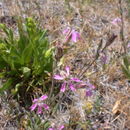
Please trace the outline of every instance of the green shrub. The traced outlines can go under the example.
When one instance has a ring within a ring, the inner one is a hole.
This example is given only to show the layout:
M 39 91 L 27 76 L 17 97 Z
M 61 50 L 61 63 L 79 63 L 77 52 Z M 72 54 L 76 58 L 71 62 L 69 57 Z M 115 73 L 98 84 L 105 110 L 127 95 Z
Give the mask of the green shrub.
M 47 91 L 46 90 L 47 88 L 45 87 L 44 82 L 51 73 L 52 72 L 53 60 L 53 49 L 50 45 L 47 38 L 46 34 L 46 30 L 39 28 L 35 21 L 31 18 L 27 18 L 24 23 L 21 18 L 19 18 L 17 23 L 18 29 L 18 36 L 14 36 L 14 35 L 13 31 L 4 25 L 0 23 L 0 27 L 5 34 L 1 39 L 0 37 L 0 75 L 1 77 L 6 79 L 6 81 L 4 85 L 0 88 L 0 93 L 1 93 L 5 90 L 11 90 L 12 94 L 16 95 L 19 94 L 19 95 L 24 94 L 23 95 L 32 88 L 42 86 L 43 90 Z

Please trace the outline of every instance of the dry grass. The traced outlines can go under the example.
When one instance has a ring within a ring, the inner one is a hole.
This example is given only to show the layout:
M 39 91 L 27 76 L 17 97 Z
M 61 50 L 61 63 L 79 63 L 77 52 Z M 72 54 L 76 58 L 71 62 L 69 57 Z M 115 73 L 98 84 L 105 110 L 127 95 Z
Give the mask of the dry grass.
M 116 130 L 126 130 L 130 129 L 130 84 L 127 79 L 123 74 L 121 67 L 122 59 L 121 55 L 123 50 L 122 41 L 120 36 L 121 26 L 115 26 L 110 23 L 116 17 L 120 17 L 119 0 L 85 0 L 90 2 L 85 2 L 82 0 L 70 0 L 69 2 L 62 0 L 27 0 L 16 0 L 6 1 L 2 2 L 1 12 L 1 16 L 3 15 L 3 11 L 5 11 L 5 15 L 11 16 L 15 16 L 22 15 L 23 17 L 32 16 L 36 18 L 40 22 L 40 26 L 44 28 L 48 29 L 50 42 L 56 41 L 57 42 L 63 42 L 63 37 L 61 33 L 64 28 L 69 25 L 77 29 L 81 34 L 82 39 L 77 43 L 74 48 L 70 49 L 69 52 L 64 55 L 64 63 L 71 66 L 72 70 L 75 75 L 79 74 L 82 70 L 83 66 L 87 67 L 88 64 L 93 61 L 99 44 L 101 39 L 103 40 L 103 46 L 105 46 L 107 40 L 112 33 L 116 34 L 117 36 L 116 40 L 106 49 L 106 53 L 108 57 L 108 63 L 104 70 L 100 58 L 85 71 L 83 78 L 85 80 L 89 80 L 96 86 L 96 90 L 91 98 L 83 97 L 85 89 L 79 90 L 70 98 L 74 99 L 72 105 L 64 105 L 68 108 L 65 111 L 59 110 L 55 114 L 53 119 L 49 119 L 52 124 L 52 126 L 55 125 L 65 124 L 68 130 L 74 129 L 78 130 L 82 129 L 86 130 L 91 128 L 101 130 L 105 129 Z M 126 1 L 122 1 L 122 6 L 124 13 L 124 37 L 126 41 L 130 41 L 130 27 L 128 13 L 128 7 Z M 0 113 L 2 120 L 0 124 L 3 128 L 8 126 L 3 125 L 10 121 L 10 118 L 5 118 L 11 113 L 5 114 L 2 110 L 6 108 L 3 104 Z M 6 100 L 7 101 L 10 106 L 10 100 Z M 15 109 L 17 107 L 14 103 Z M 70 45 L 64 45 L 65 47 Z M 7 107 L 7 111 L 9 111 Z

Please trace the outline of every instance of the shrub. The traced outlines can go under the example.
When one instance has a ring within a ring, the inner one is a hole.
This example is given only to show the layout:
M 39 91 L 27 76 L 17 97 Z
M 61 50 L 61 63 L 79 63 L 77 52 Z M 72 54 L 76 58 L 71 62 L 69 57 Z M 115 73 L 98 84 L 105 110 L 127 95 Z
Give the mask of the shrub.
M 11 90 L 12 94 L 22 96 L 26 94 L 29 90 L 33 90 L 31 88 L 42 86 L 44 91 L 47 91 L 48 88 L 45 87 L 44 82 L 51 73 L 52 72 L 53 60 L 53 49 L 48 41 L 46 34 L 46 30 L 39 28 L 35 21 L 31 18 L 27 18 L 24 23 L 20 17 L 17 21 L 18 31 L 18 36 L 14 36 L 14 34 L 12 30 L 7 27 L 3 24 L 0 24 L 0 27 L 5 34 L 4 38 L 0 38 L 0 75 L 1 77 L 6 79 L 6 81 L 0 89 L 1 93 L 6 90 Z

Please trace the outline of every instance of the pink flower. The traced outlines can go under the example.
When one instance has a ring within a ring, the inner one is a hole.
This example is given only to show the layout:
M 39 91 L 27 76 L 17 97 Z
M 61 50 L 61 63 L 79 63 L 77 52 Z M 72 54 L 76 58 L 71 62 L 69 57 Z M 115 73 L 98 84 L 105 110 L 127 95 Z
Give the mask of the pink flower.
M 63 124 L 62 126 L 59 127 L 58 130 L 61 130 L 65 128 Z
M 63 130 L 65 128 L 64 125 L 59 126 L 61 127 L 55 128 L 50 128 L 47 130 Z
M 130 43 L 128 43 L 127 47 L 130 48 Z
M 69 40 L 70 39 L 74 42 L 78 42 L 76 41 L 80 40 L 80 36 L 79 32 L 75 31 L 76 30 L 69 28 L 71 27 L 67 27 L 63 32 L 64 36 L 65 34 L 66 40 L 65 42 Z
M 112 24 L 117 26 L 120 22 L 121 24 L 121 19 L 117 17 L 118 18 L 116 18 L 111 22 Z
M 77 90 L 76 89 L 75 86 L 73 82 L 79 83 L 82 82 L 81 80 L 77 78 L 71 77 L 70 72 L 70 68 L 68 67 L 65 68 L 66 71 L 62 71 L 60 75 L 54 75 L 54 79 L 59 80 L 60 80 L 64 81 L 61 86 L 61 87 L 60 91 L 63 92 L 65 92 L 66 88 L 66 87 L 70 86 L 68 87 L 73 91 Z
M 80 36 L 79 32 L 78 32 L 74 30 L 72 30 L 71 34 L 71 38 L 73 42 L 77 42 L 77 40 L 80 40 Z
M 64 31 L 63 29 L 63 33 L 64 35 L 70 32 L 71 30 L 70 26 L 69 28 L 68 26 Z
M 30 106 L 31 111 L 34 111 L 37 107 L 37 114 L 41 114 L 42 112 L 42 108 L 44 108 L 46 110 L 50 109 L 48 108 L 50 107 L 46 104 L 42 102 L 48 98 L 48 96 L 46 95 L 41 96 L 40 98 L 36 99 L 33 100 L 33 103 L 31 107 Z

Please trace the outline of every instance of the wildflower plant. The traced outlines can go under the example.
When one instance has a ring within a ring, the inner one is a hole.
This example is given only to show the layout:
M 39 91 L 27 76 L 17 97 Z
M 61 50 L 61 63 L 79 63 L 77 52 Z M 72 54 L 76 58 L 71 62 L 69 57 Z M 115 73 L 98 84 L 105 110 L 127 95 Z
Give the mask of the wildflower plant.
M 71 76 L 70 71 L 70 67 L 67 66 L 65 69 L 65 71 L 61 71 L 60 75 L 54 75 L 54 79 L 59 80 L 64 82 L 62 83 L 60 91 L 63 92 L 65 92 L 66 88 L 68 90 L 69 89 L 73 91 L 77 90 L 76 89 L 75 83 L 79 83 L 83 82 L 79 79 Z
M 95 86 L 88 82 L 85 82 L 81 80 L 78 78 L 73 77 L 70 73 L 70 67 L 66 66 L 65 71 L 61 71 L 60 74 L 61 75 L 54 75 L 54 79 L 58 80 L 63 82 L 60 89 L 60 92 L 65 92 L 65 90 L 69 90 L 70 89 L 71 91 L 75 91 L 77 87 L 77 89 L 83 88 L 86 88 L 86 96 L 92 96 L 93 91 L 95 88 Z
M 43 83 L 47 76 L 52 72 L 53 60 L 53 48 L 51 48 L 46 35 L 46 30 L 43 29 L 38 27 L 37 23 L 31 18 L 27 18 L 24 22 L 20 17 L 17 21 L 18 27 L 18 35 L 19 36 L 15 37 L 13 31 L 7 27 L 3 24 L 0 24 L 0 29 L 5 33 L 5 37 L 4 38 L 0 38 L 0 74 L 2 78 L 6 78 L 6 81 L 4 85 L 0 88 L 0 92 L 2 92 L 5 90 L 11 90 L 11 91 L 13 95 L 17 95 L 19 92 L 19 96 L 25 96 L 26 92 L 33 88 L 38 86 L 42 83 Z
M 37 114 L 41 114 L 42 112 L 43 107 L 46 111 L 47 110 L 49 109 L 49 106 L 43 102 L 43 101 L 47 99 L 49 97 L 47 95 L 43 95 L 39 98 L 35 98 L 33 101 L 33 103 L 31 107 L 30 106 L 31 111 L 34 111 L 37 107 L 38 111 L 37 109 Z
M 80 33 L 79 32 L 75 30 L 70 28 L 71 27 L 67 27 L 63 32 L 63 34 L 65 37 L 65 42 L 66 42 L 71 39 L 71 41 L 76 43 L 79 39 L 80 41 Z

